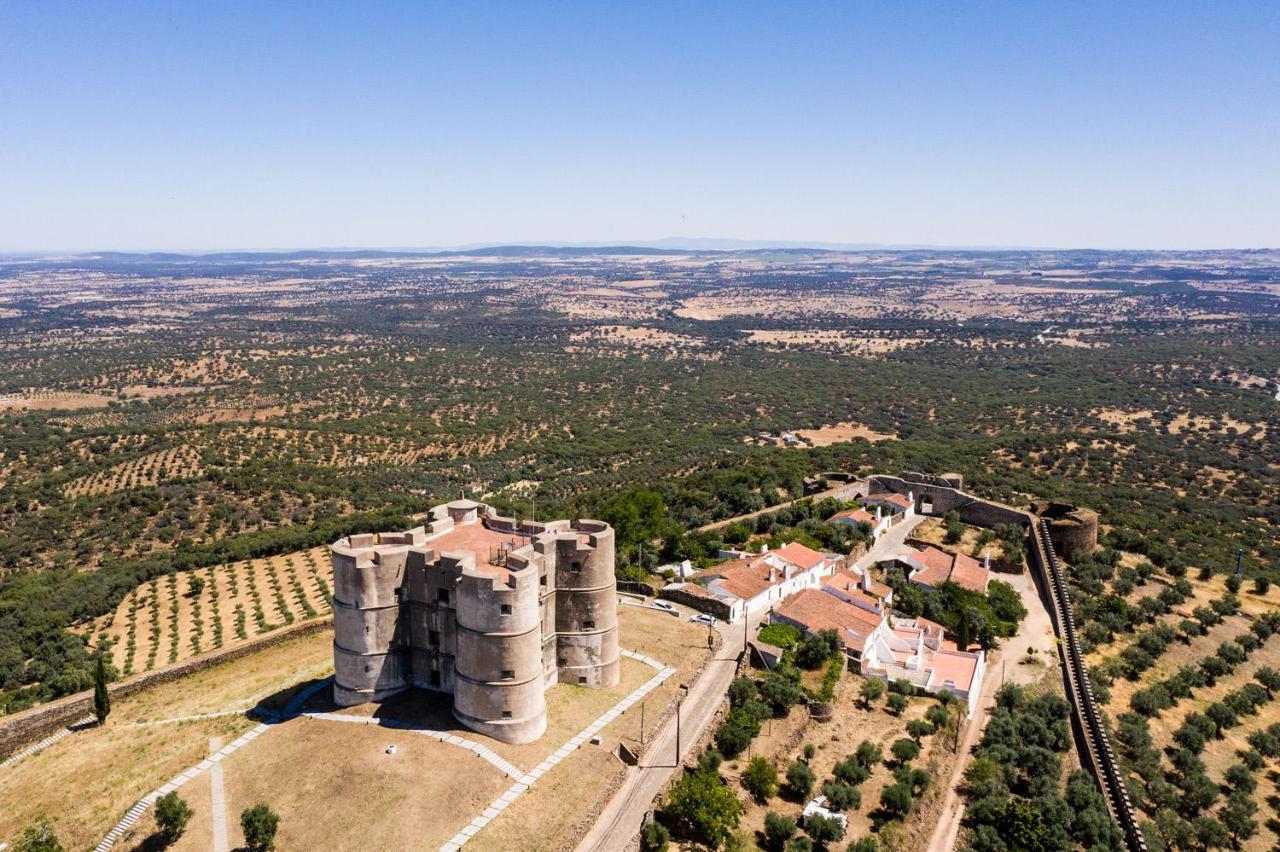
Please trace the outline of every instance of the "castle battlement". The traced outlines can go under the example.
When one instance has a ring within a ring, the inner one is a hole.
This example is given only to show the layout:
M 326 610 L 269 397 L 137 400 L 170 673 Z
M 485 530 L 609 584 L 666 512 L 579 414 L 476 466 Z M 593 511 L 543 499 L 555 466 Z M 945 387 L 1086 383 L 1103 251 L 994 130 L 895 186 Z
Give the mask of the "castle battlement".
M 470 500 L 458 500 L 431 508 L 428 523 L 412 530 L 347 536 L 333 544 L 335 652 L 334 702 L 344 706 L 379 700 L 411 686 L 453 694 L 455 716 L 467 726 L 506 742 L 528 742 L 540 736 L 546 725 L 545 690 L 561 682 L 600 688 L 618 683 L 619 671 L 613 529 L 599 520 L 532 522 L 500 516 L 490 506 Z

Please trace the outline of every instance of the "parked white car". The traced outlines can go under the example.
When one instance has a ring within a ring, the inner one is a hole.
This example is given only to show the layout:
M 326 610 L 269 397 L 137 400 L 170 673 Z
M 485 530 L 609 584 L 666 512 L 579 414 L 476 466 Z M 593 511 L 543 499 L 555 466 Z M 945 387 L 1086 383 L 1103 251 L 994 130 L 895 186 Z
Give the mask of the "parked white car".
M 678 611 L 675 606 L 665 601 L 657 600 L 650 603 L 651 607 L 667 612 L 673 615 L 678 615 Z
M 689 620 L 692 622 L 703 624 L 714 627 L 717 622 L 715 618 L 707 614 L 698 614 L 693 616 Z

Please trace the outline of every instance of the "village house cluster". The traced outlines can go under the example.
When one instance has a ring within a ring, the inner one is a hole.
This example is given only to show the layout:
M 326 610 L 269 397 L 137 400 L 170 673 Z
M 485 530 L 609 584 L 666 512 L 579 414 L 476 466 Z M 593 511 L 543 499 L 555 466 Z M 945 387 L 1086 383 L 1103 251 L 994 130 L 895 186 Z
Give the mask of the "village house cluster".
M 763 614 L 769 622 L 787 624 L 809 633 L 831 629 L 840 636 L 851 666 L 864 675 L 892 681 L 903 678 L 927 693 L 950 692 L 968 704 L 970 716 L 974 712 L 985 670 L 985 654 L 980 650 L 962 649 L 944 636 L 944 627 L 926 619 L 894 614 L 892 588 L 841 554 L 819 552 L 794 541 L 771 551 L 766 547 L 758 553 L 734 550 L 721 551 L 724 562 L 695 573 L 681 565 L 677 579 L 662 589 L 662 596 L 731 622 Z M 949 581 L 976 592 L 985 593 L 991 576 L 988 561 L 926 545 L 901 544 L 875 556 L 878 569 L 901 571 L 909 581 L 928 589 Z M 862 526 L 875 544 L 894 526 L 917 516 L 915 494 L 868 490 L 861 482 L 857 505 L 833 514 L 827 522 Z

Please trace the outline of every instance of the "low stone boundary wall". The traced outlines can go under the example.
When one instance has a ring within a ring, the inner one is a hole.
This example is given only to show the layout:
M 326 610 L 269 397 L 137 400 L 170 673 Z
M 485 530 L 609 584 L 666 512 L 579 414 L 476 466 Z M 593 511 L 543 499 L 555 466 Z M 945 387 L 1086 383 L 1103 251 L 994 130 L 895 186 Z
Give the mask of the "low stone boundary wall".
M 111 699 L 122 698 L 258 652 L 290 640 L 331 629 L 332 617 L 324 617 L 283 628 L 258 639 L 229 647 L 171 666 L 137 675 L 109 685 Z M 78 721 L 92 712 L 93 698 L 91 689 L 0 719 L 0 760 L 16 752 L 25 746 Z

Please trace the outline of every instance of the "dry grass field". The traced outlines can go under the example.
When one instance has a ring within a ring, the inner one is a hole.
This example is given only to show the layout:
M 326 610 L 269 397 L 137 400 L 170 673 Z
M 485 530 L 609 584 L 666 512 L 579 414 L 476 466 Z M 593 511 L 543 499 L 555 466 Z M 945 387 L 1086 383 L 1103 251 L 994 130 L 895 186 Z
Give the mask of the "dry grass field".
M 72 849 L 92 848 L 138 799 L 207 755 L 209 738 L 219 736 L 228 742 L 254 725 L 242 714 L 167 724 L 135 724 L 246 707 L 288 691 L 297 682 L 324 676 L 332 669 L 332 636 L 326 632 L 289 642 L 116 702 L 105 726 L 86 729 L 6 768 L 0 775 L 0 841 L 12 841 L 22 827 L 43 816 L 52 820 L 65 847 Z M 153 826 L 150 814 L 139 822 L 124 848 L 142 842 Z M 197 814 L 208 813 L 208 798 L 198 802 L 189 786 L 182 791 Z
M 223 761 L 230 843 L 240 845 L 238 813 L 262 800 L 282 815 L 279 848 L 366 849 L 436 848 L 463 827 L 513 782 L 473 753 L 410 731 L 300 717 L 269 728 L 267 732 Z M 11 840 L 25 824 L 47 815 L 67 848 L 92 847 L 138 798 L 207 756 L 211 737 L 229 742 L 254 724 L 243 715 L 175 722 L 165 720 L 250 707 L 260 702 L 281 707 L 298 686 L 332 673 L 332 635 L 323 630 L 117 702 L 106 725 L 73 735 L 0 773 L 0 800 L 19 804 L 0 813 L 0 840 Z M 705 656 L 705 628 L 653 610 L 622 606 L 619 618 L 623 646 L 654 657 L 680 669 L 671 678 L 601 732 L 601 745 L 585 744 L 544 777 L 475 840 L 478 849 L 551 849 L 568 839 L 621 765 L 614 752 L 619 741 L 638 747 L 642 712 L 648 737 L 658 729 L 681 683 Z M 534 744 L 509 745 L 492 742 L 459 726 L 451 717 L 448 697 L 413 691 L 381 704 L 349 708 L 343 713 L 410 722 L 483 742 L 527 772 L 655 673 L 649 666 L 624 657 L 620 684 L 604 691 L 561 684 L 548 693 L 548 732 Z M 208 849 L 211 831 L 209 774 L 204 772 L 179 792 L 196 814 L 176 849 Z M 154 827 L 150 812 L 120 842 L 124 849 L 145 848 Z M 310 709 L 333 710 L 324 690 L 309 703 Z M 371 819 L 370 814 L 394 814 L 394 818 Z M 384 754 L 392 742 L 398 754 Z

